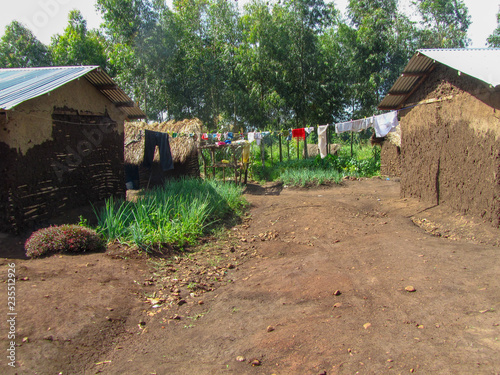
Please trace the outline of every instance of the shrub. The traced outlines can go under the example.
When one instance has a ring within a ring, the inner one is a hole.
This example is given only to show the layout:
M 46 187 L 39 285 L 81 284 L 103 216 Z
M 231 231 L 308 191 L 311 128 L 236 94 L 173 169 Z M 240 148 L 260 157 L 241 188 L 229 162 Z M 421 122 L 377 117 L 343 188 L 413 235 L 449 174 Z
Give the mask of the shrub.
M 76 225 L 62 225 L 60 226 L 53 226 L 35 231 L 28 239 L 25 244 L 26 255 L 33 258 L 56 253 L 76 253 L 97 251 L 101 251 L 105 249 L 105 242 L 94 230 Z

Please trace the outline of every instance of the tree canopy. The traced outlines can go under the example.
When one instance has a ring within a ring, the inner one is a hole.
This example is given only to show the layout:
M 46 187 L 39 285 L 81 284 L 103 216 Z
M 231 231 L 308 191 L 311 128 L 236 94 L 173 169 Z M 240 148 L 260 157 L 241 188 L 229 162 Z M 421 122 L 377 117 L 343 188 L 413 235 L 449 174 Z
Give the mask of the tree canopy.
M 0 67 L 23 67 L 57 65 L 101 65 L 153 120 L 199 118 L 211 129 L 220 129 L 230 125 L 242 128 L 277 129 L 333 122 L 375 113 L 378 104 L 418 48 L 468 46 L 467 32 L 471 19 L 462 0 L 415 0 L 412 10 L 420 16 L 416 22 L 400 11 L 398 0 L 350 0 L 345 15 L 341 14 L 331 1 L 319 0 L 253 0 L 240 12 L 237 1 L 219 0 L 174 0 L 170 10 L 162 0 L 96 0 L 96 8 L 105 20 L 99 30 L 89 30 L 81 12 L 74 10 L 69 13 L 67 27 L 61 35 L 54 35 L 50 45 L 46 46 L 21 24 L 15 21 L 7 27 L 0 43 Z M 492 46 L 499 46 L 499 27 L 487 41 Z

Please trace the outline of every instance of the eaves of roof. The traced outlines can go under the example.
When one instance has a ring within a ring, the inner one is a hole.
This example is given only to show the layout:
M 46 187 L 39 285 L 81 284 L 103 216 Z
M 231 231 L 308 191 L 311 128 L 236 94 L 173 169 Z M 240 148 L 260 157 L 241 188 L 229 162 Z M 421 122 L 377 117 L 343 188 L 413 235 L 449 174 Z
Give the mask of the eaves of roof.
M 0 109 L 9 110 L 24 102 L 48 93 L 78 78 L 84 77 L 93 85 L 116 106 L 130 119 L 146 118 L 145 114 L 111 78 L 99 66 L 72 66 L 70 67 L 17 68 L 4 69 L 0 69 Z

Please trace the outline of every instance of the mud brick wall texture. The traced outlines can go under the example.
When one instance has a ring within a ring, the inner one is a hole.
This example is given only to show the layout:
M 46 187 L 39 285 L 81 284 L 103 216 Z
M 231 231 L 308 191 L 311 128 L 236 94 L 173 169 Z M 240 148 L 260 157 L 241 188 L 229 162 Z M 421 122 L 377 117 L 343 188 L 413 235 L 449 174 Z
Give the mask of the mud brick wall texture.
M 50 95 L 42 95 L 22 103 L 11 110 L 0 113 L 0 231 L 23 232 L 48 225 L 50 219 L 65 214 L 70 210 L 98 202 L 114 194 L 123 194 L 125 187 L 123 162 L 124 158 L 123 142 L 124 138 L 123 125 L 126 117 L 124 113 L 99 92 L 87 79 L 79 79 L 68 83 L 50 92 Z
M 498 227 L 500 223 L 500 92 L 490 88 L 480 81 L 443 66 L 439 65 L 417 91 L 407 100 L 407 104 L 435 98 L 444 100 L 439 102 L 417 106 L 405 112 L 400 112 L 401 117 L 400 121 L 402 132 L 401 161 L 402 174 L 401 179 L 401 197 L 415 197 L 430 204 L 444 204 L 462 213 L 479 216 Z
M 381 164 L 380 173 L 382 176 L 397 177 L 401 177 L 401 156 L 400 147 L 393 144 L 386 140 L 381 145 Z
M 27 228 L 32 228 L 52 217 L 63 214 L 66 210 L 102 200 L 113 194 L 124 193 L 123 144 L 123 135 L 116 132 L 116 124 L 109 118 L 99 116 L 53 115 L 53 139 L 29 149 L 24 156 L 0 142 L 2 158 L 0 162 L 0 170 L 2 174 L 0 218 L 2 230 L 19 232 Z

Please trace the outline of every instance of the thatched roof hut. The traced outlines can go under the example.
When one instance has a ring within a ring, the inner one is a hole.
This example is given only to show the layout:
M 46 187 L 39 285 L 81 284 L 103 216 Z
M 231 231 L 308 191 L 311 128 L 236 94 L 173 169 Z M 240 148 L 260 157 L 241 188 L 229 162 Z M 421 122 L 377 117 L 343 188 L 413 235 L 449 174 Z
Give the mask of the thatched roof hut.
M 126 170 L 129 172 L 135 169 L 139 169 L 139 176 L 132 177 L 132 180 L 140 180 L 139 184 L 134 182 L 134 186 L 144 188 L 162 184 L 166 178 L 178 177 L 182 176 L 199 177 L 198 149 L 202 127 L 201 121 L 197 119 L 188 119 L 181 121 L 171 121 L 160 123 L 131 122 L 125 124 L 125 141 L 124 154 Z M 169 133 L 169 140 L 174 166 L 172 171 L 163 172 L 160 166 L 160 157 L 157 149 L 155 153 L 153 165 L 150 169 L 146 170 L 142 165 L 144 156 L 144 130 L 149 130 Z M 172 135 L 176 133 L 176 138 Z

